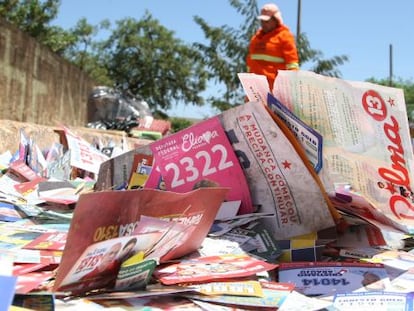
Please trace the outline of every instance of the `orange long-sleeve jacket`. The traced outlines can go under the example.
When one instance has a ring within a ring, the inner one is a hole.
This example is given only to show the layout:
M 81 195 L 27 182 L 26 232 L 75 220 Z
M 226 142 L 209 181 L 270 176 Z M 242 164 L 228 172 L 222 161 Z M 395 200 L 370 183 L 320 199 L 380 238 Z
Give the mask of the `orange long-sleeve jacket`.
M 264 33 L 260 28 L 252 38 L 250 42 L 246 63 L 248 68 L 248 72 L 264 75 L 267 77 L 271 91 L 273 88 L 273 84 L 279 70 L 299 70 L 299 59 L 294 36 L 291 32 L 288 27 L 284 25 L 281 25 L 268 33 Z

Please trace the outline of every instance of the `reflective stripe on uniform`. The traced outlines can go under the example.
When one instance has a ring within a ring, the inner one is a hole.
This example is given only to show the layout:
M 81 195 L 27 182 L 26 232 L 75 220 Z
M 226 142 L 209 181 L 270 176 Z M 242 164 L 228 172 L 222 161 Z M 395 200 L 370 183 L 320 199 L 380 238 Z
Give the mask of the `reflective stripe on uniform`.
M 283 58 L 279 57 L 272 56 L 264 54 L 251 54 L 251 56 L 250 56 L 252 60 L 260 60 L 272 62 L 277 63 L 284 63 L 285 61 Z
M 299 64 L 297 63 L 290 63 L 286 65 L 286 68 L 289 69 L 299 69 Z

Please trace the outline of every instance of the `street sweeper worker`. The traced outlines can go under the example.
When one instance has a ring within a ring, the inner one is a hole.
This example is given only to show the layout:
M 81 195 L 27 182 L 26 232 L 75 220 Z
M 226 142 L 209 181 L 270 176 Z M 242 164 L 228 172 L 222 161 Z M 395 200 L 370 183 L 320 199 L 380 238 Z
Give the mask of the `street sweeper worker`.
M 294 35 L 290 30 L 283 22 L 282 14 L 276 4 L 270 3 L 264 5 L 261 10 L 260 15 L 256 17 L 261 22 L 261 27 L 253 36 L 250 41 L 246 62 L 247 66 L 247 71 L 249 72 L 266 76 L 269 83 L 270 90 L 272 91 L 274 82 L 279 70 L 299 70 L 299 59 Z

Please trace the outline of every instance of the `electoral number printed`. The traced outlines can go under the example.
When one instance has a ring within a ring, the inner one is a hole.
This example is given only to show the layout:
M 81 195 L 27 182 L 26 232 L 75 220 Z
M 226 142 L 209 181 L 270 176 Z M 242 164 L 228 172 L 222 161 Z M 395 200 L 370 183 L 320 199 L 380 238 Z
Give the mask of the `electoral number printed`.
M 347 279 L 343 278 L 335 279 L 337 278 L 314 278 L 310 279 L 302 279 L 302 282 L 304 286 L 317 286 L 321 285 L 326 286 L 335 286 L 339 285 L 344 286 L 351 284 L 350 283 Z
M 103 254 L 97 254 L 99 255 L 92 256 L 82 259 L 81 263 L 80 263 L 75 272 L 76 273 L 82 272 L 83 270 L 90 269 L 96 266 L 103 256 Z
M 185 184 L 186 183 L 193 182 L 199 179 L 200 175 L 200 168 L 201 170 L 201 177 L 205 177 L 214 174 L 219 171 L 222 171 L 233 166 L 234 162 L 228 159 L 228 150 L 222 144 L 216 144 L 211 148 L 211 152 L 219 155 L 219 160 L 217 164 L 213 163 L 211 155 L 208 151 L 202 150 L 198 151 L 194 156 L 194 158 L 190 157 L 184 157 L 180 159 L 178 163 L 169 163 L 165 165 L 165 169 L 167 172 L 172 171 L 173 175 L 171 185 L 171 189 Z M 200 160 L 204 165 L 199 164 Z

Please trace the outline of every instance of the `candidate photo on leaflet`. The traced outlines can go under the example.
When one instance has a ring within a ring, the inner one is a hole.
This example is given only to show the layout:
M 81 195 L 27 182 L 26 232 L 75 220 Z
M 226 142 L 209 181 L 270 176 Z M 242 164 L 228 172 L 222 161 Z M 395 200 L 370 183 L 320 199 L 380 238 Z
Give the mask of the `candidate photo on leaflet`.
M 110 247 L 106 253 L 105 253 L 96 267 L 91 271 L 83 276 L 81 279 L 82 282 L 87 282 L 91 284 L 95 284 L 101 288 L 110 287 L 114 287 L 116 277 L 119 271 L 121 263 L 118 258 L 120 252 L 122 247 L 122 243 L 118 242 Z
M 256 17 L 260 22 L 261 26 L 259 30 L 254 34 L 250 41 L 246 60 L 247 72 L 266 76 L 269 83 L 269 87 L 271 91 L 279 70 L 299 70 L 299 60 L 295 37 L 288 27 L 284 24 L 281 12 L 276 4 L 270 3 L 265 5 L 261 8 L 260 15 Z
M 368 271 L 363 274 L 363 278 L 361 282 L 361 283 L 367 291 L 368 290 L 374 291 L 376 290 L 380 291 L 385 289 L 385 285 L 380 276 L 374 273 Z
M 133 237 L 135 238 L 132 238 L 123 246 L 119 256 L 119 260 L 122 264 L 124 262 L 136 254 L 136 252 L 135 248 L 137 244 L 137 238 Z

